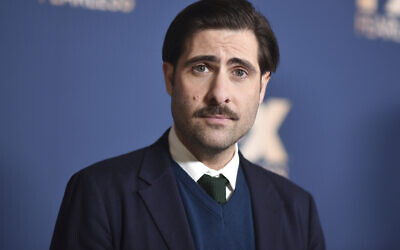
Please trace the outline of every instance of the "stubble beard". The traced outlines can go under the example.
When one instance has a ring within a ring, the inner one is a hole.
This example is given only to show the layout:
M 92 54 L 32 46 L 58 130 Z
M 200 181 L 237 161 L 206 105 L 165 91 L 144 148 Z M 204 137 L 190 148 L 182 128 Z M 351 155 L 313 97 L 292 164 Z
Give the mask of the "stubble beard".
M 183 103 L 172 103 L 172 111 L 176 132 L 178 137 L 189 150 L 212 156 L 212 155 L 216 155 L 228 149 L 242 138 L 251 128 L 254 122 L 256 113 L 242 118 L 247 120 L 241 120 L 241 118 L 231 121 L 234 124 L 220 125 L 216 125 L 208 124 L 200 118 L 195 116 L 194 114 L 188 114 L 186 110 L 180 110 L 176 107 L 182 107 Z M 183 111 L 186 115 L 182 115 Z
M 180 123 L 175 120 L 175 125 L 178 132 L 181 136 L 183 141 L 185 141 L 188 147 L 195 148 L 197 152 L 202 152 L 203 154 L 214 155 L 218 154 L 226 150 L 236 143 L 236 138 L 234 130 L 228 129 L 221 126 L 217 126 L 197 123 L 195 124 L 184 123 Z M 200 118 L 194 118 L 197 119 L 202 119 Z

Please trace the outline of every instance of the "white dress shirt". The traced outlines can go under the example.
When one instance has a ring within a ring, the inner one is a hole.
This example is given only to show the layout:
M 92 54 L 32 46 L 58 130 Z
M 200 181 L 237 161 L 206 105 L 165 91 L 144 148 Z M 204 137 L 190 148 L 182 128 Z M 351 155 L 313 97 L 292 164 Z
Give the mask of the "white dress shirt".
M 173 125 L 170 130 L 168 138 L 170 154 L 175 162 L 196 182 L 205 174 L 215 177 L 219 177 L 220 174 L 224 175 L 229 182 L 227 186 L 226 193 L 226 197 L 228 201 L 235 188 L 239 163 L 239 159 L 237 142 L 235 145 L 235 151 L 233 157 L 223 168 L 219 170 L 215 170 L 208 167 L 197 159 L 183 144 L 177 136 L 175 131 L 175 127 Z

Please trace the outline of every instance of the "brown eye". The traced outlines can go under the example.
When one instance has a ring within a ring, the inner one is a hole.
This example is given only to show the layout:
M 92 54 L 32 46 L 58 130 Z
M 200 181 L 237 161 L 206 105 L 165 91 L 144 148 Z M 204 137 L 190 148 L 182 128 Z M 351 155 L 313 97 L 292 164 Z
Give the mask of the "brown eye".
M 244 78 L 248 75 L 246 71 L 242 69 L 236 69 L 233 71 L 233 75 L 238 77 L 240 78 Z
M 193 66 L 192 70 L 196 72 L 203 73 L 208 72 L 209 70 L 207 66 L 208 65 L 202 64 L 197 65 Z

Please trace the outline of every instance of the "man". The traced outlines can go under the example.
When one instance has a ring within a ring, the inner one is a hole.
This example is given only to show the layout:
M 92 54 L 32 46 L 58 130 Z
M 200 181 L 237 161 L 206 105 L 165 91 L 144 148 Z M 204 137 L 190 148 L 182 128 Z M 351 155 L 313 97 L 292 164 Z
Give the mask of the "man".
M 228 249 L 296 249 L 325 249 L 323 236 L 314 202 L 308 193 L 289 181 L 249 162 L 238 151 L 237 142 L 253 125 L 259 105 L 263 100 L 267 84 L 278 63 L 279 55 L 276 39 L 267 21 L 249 2 L 242 0 L 203 0 L 190 5 L 177 16 L 168 29 L 163 46 L 163 69 L 167 91 L 170 96 L 174 125 L 153 145 L 118 157 L 100 162 L 75 174 L 68 184 L 54 232 L 51 249 Z

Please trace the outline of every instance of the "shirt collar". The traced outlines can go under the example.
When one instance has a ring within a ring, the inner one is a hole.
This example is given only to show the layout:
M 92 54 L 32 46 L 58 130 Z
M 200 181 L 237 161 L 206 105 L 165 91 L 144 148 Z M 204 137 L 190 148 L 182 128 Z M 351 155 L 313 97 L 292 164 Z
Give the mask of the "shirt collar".
M 223 168 L 219 170 L 215 170 L 208 167 L 197 159 L 183 144 L 177 136 L 175 131 L 175 127 L 173 125 L 169 132 L 168 140 L 169 142 L 169 149 L 172 157 L 175 162 L 196 182 L 205 174 L 216 177 L 222 174 L 228 179 L 230 185 L 233 190 L 235 189 L 237 175 L 239 164 L 239 158 L 237 142 L 235 145 L 235 152 L 233 157 Z

